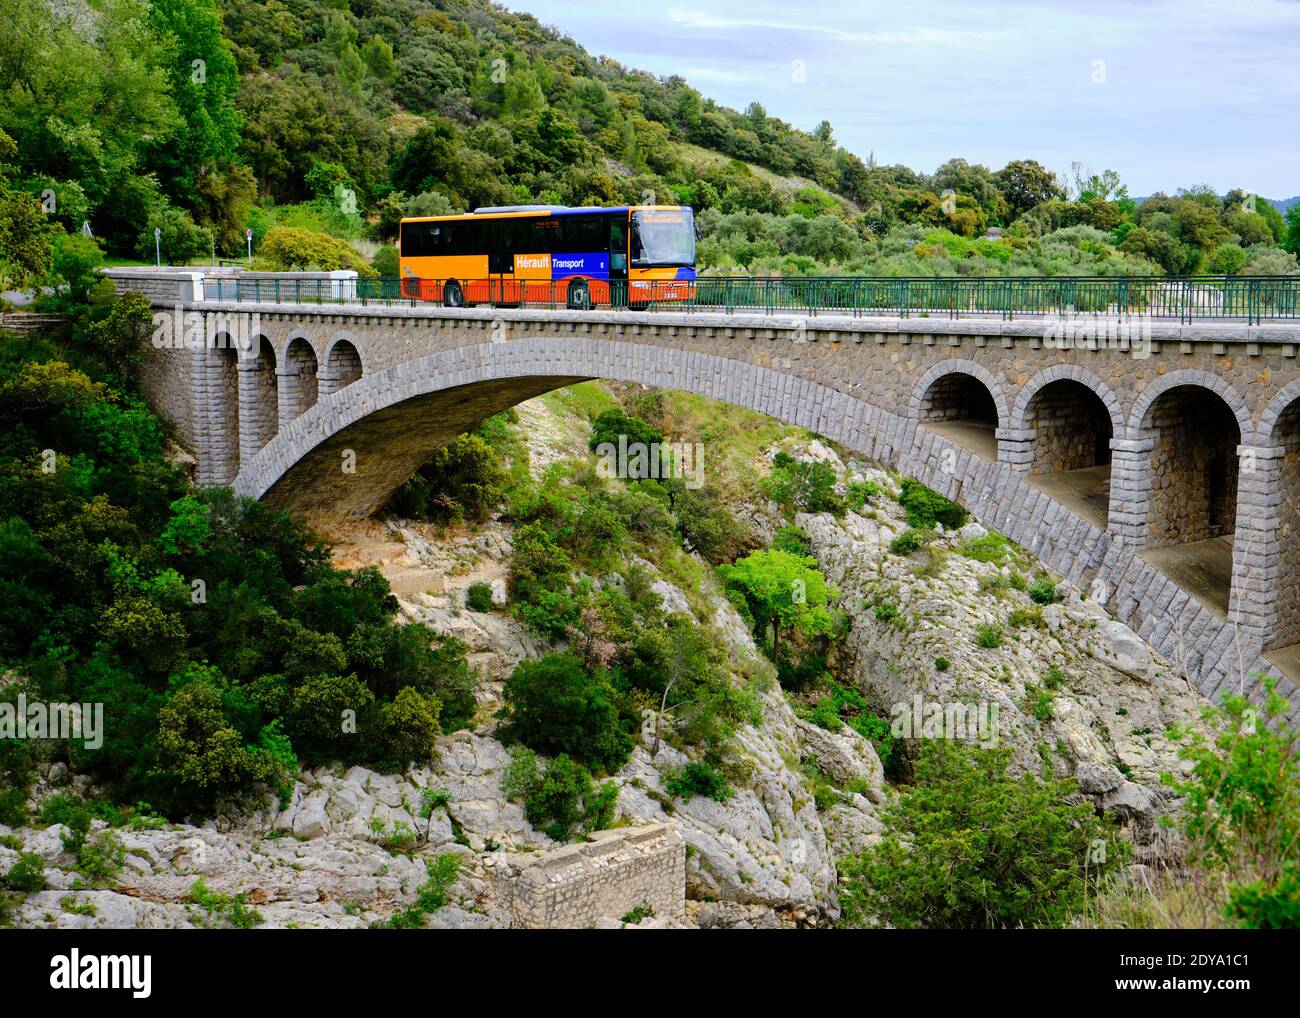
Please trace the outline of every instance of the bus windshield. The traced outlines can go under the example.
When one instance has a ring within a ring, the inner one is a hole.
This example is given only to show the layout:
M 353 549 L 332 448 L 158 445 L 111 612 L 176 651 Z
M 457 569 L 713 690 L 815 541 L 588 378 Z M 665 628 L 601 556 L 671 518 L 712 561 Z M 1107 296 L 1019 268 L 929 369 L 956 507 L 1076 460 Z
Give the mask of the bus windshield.
M 641 210 L 632 212 L 631 264 L 636 267 L 663 266 L 693 266 L 695 258 L 695 239 L 692 210 L 687 208 L 672 210 Z

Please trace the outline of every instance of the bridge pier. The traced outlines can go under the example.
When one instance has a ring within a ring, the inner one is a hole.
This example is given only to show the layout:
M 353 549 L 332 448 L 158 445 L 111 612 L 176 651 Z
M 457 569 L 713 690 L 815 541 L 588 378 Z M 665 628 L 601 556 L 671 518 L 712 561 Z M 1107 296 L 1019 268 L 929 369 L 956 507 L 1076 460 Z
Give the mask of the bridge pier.
M 1286 584 L 1282 562 L 1285 545 L 1282 515 L 1283 470 L 1286 454 L 1285 446 L 1258 446 L 1240 445 L 1237 450 L 1239 461 L 1238 504 L 1232 566 L 1232 603 L 1229 618 L 1241 625 L 1244 638 L 1267 649 L 1296 642 L 1295 624 L 1284 618 L 1279 610 L 1279 588 Z
M 997 461 L 1007 464 L 1016 474 L 1028 475 L 1033 467 L 1034 459 L 1034 442 L 1037 433 L 1035 429 L 1023 429 L 1000 427 L 994 432 L 998 442 Z
M 1108 517 L 1108 529 L 1117 542 L 1141 548 L 1148 532 L 1145 506 L 1149 498 L 1153 475 L 1151 455 L 1155 443 L 1153 437 L 1139 438 L 1112 438 L 1110 445 L 1112 455 L 1111 470 L 1110 507 Z
M 239 469 L 240 435 L 238 350 L 218 336 L 215 345 L 206 345 L 193 351 L 191 369 L 194 385 L 194 411 L 195 453 L 198 464 L 196 480 L 200 486 L 232 485 Z
M 273 438 L 279 427 L 279 404 L 274 351 L 263 337 L 254 355 L 240 358 L 238 364 L 239 458 L 241 463 L 248 463 Z

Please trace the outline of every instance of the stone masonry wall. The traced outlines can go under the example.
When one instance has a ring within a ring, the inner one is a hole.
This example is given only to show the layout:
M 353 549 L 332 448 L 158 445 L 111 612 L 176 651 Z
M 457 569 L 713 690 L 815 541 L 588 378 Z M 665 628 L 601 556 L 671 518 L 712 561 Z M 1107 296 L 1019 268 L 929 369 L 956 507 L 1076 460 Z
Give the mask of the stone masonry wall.
M 1162 397 L 1153 408 L 1152 426 L 1156 433 L 1152 454 L 1152 476 L 1148 547 L 1155 548 L 1230 535 L 1235 529 L 1238 472 L 1237 449 L 1240 439 L 1234 417 L 1217 397 L 1199 390 L 1174 390 Z
M 1300 408 L 1294 408 L 1279 421 L 1279 442 L 1285 450 L 1280 464 L 1281 490 L 1279 521 L 1276 538 L 1280 551 L 1277 576 L 1272 587 L 1276 593 L 1277 624 L 1270 641 L 1271 647 L 1285 647 L 1300 641 Z
M 588 843 L 568 846 L 540 855 L 510 854 L 494 860 L 493 884 L 498 895 L 504 901 L 516 927 L 534 929 L 589 928 L 602 918 L 619 919 L 639 906 L 648 906 L 657 917 L 685 918 L 685 842 L 673 828 L 661 824 L 596 832 Z
M 1110 462 L 1109 442 L 1112 430 L 1111 421 L 1105 407 L 1095 395 L 1080 384 L 1068 381 L 1057 381 L 1045 386 L 1029 403 L 1027 425 L 1036 431 L 1034 440 L 1031 473 L 1039 474 L 1080 469 Z

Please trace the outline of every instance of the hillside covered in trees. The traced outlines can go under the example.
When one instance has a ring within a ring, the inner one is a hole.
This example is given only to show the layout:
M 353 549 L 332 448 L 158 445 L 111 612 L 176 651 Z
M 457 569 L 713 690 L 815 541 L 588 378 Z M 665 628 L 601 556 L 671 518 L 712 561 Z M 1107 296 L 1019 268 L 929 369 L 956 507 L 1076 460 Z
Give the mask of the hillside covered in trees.
M 1283 217 L 1271 204 L 1237 189 L 1221 197 L 1203 185 L 1134 204 L 1117 174 L 1077 168 L 1065 182 L 1030 157 L 995 170 L 954 157 L 932 173 L 877 162 L 841 148 L 825 120 L 809 133 L 768 115 L 757 101 L 742 112 L 721 107 L 679 77 L 661 78 L 588 53 L 560 31 L 482 0 L 116 0 L 58 3 L 0 0 L 0 128 L 16 143 L 4 201 L 0 270 L 11 283 L 32 283 L 42 272 L 41 245 L 9 238 L 91 231 L 107 257 L 152 260 L 156 227 L 165 260 L 181 263 L 242 255 L 246 227 L 267 267 L 348 267 L 393 272 L 395 227 L 403 213 L 433 214 L 499 203 L 540 202 L 579 205 L 653 201 L 689 203 L 701 214 L 700 268 L 724 272 L 934 274 L 1289 273 L 1299 271 L 1300 210 Z

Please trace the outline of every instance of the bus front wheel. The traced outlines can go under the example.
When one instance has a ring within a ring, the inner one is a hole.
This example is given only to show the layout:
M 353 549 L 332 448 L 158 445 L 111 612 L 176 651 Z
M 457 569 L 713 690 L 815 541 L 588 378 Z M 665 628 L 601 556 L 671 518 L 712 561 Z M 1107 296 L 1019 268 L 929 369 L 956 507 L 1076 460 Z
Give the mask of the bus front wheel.
M 463 292 L 460 286 L 457 282 L 452 281 L 445 284 L 443 291 L 443 300 L 442 302 L 445 307 L 461 307 L 465 305 Z
M 589 310 L 591 306 L 590 291 L 585 281 L 577 280 L 569 285 L 567 292 L 567 308 L 573 310 Z

